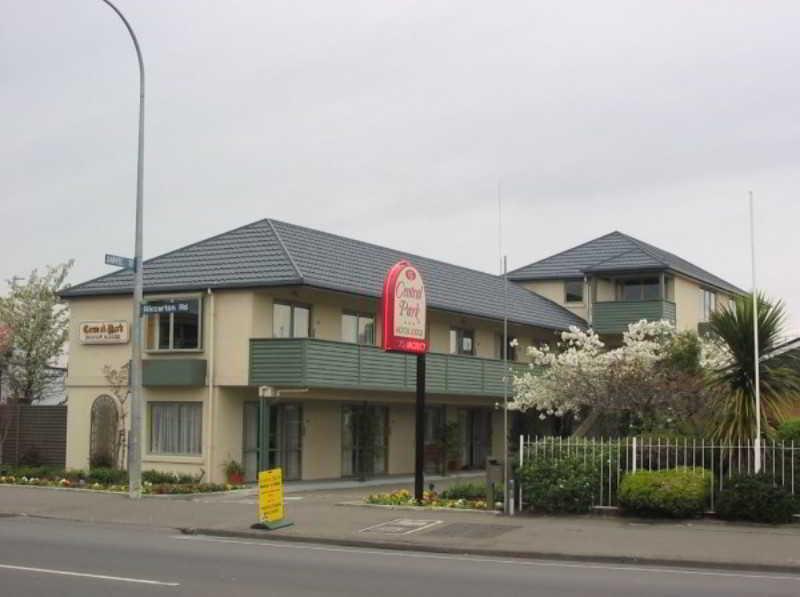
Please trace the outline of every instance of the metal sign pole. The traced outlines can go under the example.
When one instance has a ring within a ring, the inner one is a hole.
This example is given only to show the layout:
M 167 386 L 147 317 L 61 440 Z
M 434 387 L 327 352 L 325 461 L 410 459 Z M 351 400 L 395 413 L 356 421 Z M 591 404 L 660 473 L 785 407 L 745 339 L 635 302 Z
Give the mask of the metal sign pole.
M 425 427 L 425 401 L 426 357 L 425 353 L 420 353 L 417 357 L 417 377 L 416 400 L 415 443 L 415 498 L 418 503 L 422 501 L 424 489 L 424 449 Z

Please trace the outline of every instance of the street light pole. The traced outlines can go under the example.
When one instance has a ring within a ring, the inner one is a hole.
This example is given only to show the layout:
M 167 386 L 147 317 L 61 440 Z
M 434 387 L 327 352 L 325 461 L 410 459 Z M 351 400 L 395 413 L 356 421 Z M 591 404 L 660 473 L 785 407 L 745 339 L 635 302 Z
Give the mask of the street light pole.
M 106 4 L 119 16 L 129 33 L 135 48 L 140 72 L 137 177 L 135 225 L 134 277 L 132 327 L 132 346 L 129 376 L 130 382 L 130 428 L 128 440 L 128 459 L 127 464 L 129 480 L 129 496 L 133 499 L 141 498 L 141 445 L 142 423 L 142 323 L 140 311 L 143 295 L 143 265 L 142 261 L 143 229 L 143 182 L 145 74 L 141 50 L 135 34 L 130 24 L 120 10 L 109 0 L 100 0 Z

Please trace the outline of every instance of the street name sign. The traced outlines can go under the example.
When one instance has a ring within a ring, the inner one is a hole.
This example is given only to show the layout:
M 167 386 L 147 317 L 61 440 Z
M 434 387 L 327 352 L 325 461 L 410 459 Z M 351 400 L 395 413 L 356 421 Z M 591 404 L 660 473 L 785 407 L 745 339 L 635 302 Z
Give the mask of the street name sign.
M 125 269 L 135 270 L 135 260 L 131 258 L 110 254 L 105 254 L 105 264 L 118 267 Z
M 196 313 L 198 308 L 198 303 L 197 299 L 190 299 L 188 300 L 152 301 L 142 303 L 140 310 L 142 315 L 147 315 L 181 313 Z

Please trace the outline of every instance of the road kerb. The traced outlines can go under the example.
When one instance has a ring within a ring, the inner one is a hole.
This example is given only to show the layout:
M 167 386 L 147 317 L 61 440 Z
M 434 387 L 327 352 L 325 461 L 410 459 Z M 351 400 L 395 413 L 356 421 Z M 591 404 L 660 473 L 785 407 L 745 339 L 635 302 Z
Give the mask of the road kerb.
M 291 542 L 359 548 L 365 548 L 467 556 L 473 556 L 581 563 L 591 563 L 695 569 L 703 570 L 763 572 L 800 575 L 800 565 L 780 565 L 664 558 L 594 554 L 572 554 L 552 552 L 474 548 L 467 549 L 437 544 L 427 544 L 344 538 L 318 537 L 305 535 L 273 534 L 267 532 L 220 529 L 188 528 L 178 528 L 182 534 L 226 538 L 233 538 L 282 542 Z

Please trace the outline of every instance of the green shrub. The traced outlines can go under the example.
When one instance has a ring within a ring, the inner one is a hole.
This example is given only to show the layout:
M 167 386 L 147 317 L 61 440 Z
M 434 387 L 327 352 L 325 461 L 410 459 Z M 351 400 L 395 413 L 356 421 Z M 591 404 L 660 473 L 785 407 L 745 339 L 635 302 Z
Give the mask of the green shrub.
M 3 467 L 3 475 L 11 475 L 17 477 L 21 477 L 45 479 L 54 479 L 58 477 L 61 471 L 57 468 L 46 466 L 12 466 L 8 465 Z
M 445 499 L 486 499 L 487 493 L 487 486 L 483 483 L 472 483 L 466 482 L 464 483 L 457 483 L 444 490 L 440 494 L 440 496 Z
M 85 481 L 87 477 L 86 471 L 79 469 L 70 469 L 66 470 L 62 473 L 63 477 L 70 481 L 72 483 L 78 483 L 81 481 Z
M 519 471 L 519 477 L 522 487 L 525 507 L 530 510 L 551 513 L 575 513 L 588 512 L 593 504 L 595 488 L 597 484 L 593 480 L 596 475 L 595 468 L 589 463 L 584 463 L 581 458 L 565 457 L 560 459 L 534 460 L 526 464 Z
M 171 484 L 180 484 L 184 485 L 191 484 L 198 484 L 203 475 L 198 475 L 197 477 L 187 474 L 179 474 L 172 472 L 164 472 L 150 469 L 142 472 L 142 481 L 156 485 Z
M 684 518 L 701 516 L 705 509 L 712 481 L 709 472 L 701 469 L 694 470 L 684 467 L 675 469 L 656 471 L 643 471 L 626 475 L 621 482 L 619 490 L 619 504 L 626 513 L 652 517 Z
M 789 443 L 794 441 L 796 445 L 800 446 L 800 418 L 791 420 L 785 422 L 778 427 L 776 434 L 776 440 L 780 442 L 785 442 Z
M 784 487 L 776 485 L 769 474 L 763 473 L 756 475 L 743 475 L 735 476 L 727 481 L 719 496 L 716 509 L 720 518 L 727 520 L 738 520 L 776 524 L 792 522 L 795 513 L 800 505 Z
M 101 485 L 116 485 L 127 484 L 128 480 L 127 471 L 118 469 L 106 468 L 94 468 L 89 471 L 86 477 L 86 481 L 90 483 L 98 483 Z

